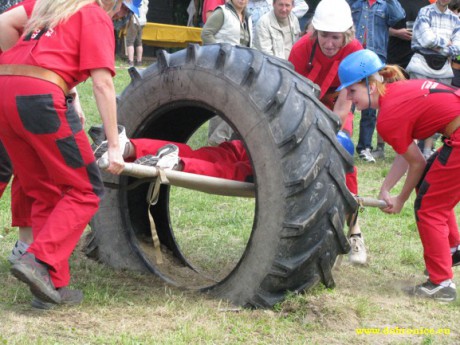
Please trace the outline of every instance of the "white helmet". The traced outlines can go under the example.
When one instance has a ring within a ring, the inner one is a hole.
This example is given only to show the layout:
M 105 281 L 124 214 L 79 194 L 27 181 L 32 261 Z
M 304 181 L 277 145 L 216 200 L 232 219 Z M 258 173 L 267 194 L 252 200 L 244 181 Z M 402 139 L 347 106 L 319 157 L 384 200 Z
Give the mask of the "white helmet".
M 334 32 L 344 32 L 348 30 L 353 25 L 353 21 L 350 7 L 345 0 L 321 0 L 317 6 L 312 20 L 312 24 L 315 30 L 319 31 Z

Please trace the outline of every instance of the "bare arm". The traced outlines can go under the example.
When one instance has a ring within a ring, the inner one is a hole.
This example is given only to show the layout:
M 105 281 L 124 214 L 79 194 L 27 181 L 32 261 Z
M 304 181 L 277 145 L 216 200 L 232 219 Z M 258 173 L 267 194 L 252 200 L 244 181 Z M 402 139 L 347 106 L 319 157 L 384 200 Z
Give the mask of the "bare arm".
M 421 152 L 414 141 L 404 154 L 396 157 L 394 162 L 381 188 L 379 198 L 385 200 L 389 206 L 381 211 L 388 213 L 399 213 L 413 190 L 419 182 L 425 168 L 426 162 Z M 390 190 L 401 178 L 404 174 L 408 166 L 408 172 L 404 184 L 400 193 L 398 196 L 390 196 Z
M 407 28 L 395 29 L 390 27 L 389 30 L 389 35 L 392 36 L 399 38 L 403 40 L 410 41 L 412 38 L 412 32 L 406 29 Z
M 344 89 L 339 92 L 339 95 L 334 105 L 334 107 L 333 112 L 340 117 L 341 123 L 342 121 L 342 126 L 344 125 L 349 112 L 350 112 L 352 104 L 352 102 L 346 99 L 346 95 L 347 91 L 348 90 Z
M 0 50 L 5 51 L 12 47 L 19 39 L 22 33 L 24 26 L 28 19 L 27 14 L 23 6 L 18 6 L 0 15 Z
M 100 69 L 95 69 L 90 71 L 93 82 L 93 92 L 96 99 L 96 104 L 102 120 L 108 143 L 108 152 L 109 166 L 107 170 L 111 173 L 116 174 L 120 174 L 124 166 L 124 162 L 122 156 L 122 151 L 119 145 L 118 136 L 117 119 L 116 95 L 111 73 L 106 69 L 102 68 Z

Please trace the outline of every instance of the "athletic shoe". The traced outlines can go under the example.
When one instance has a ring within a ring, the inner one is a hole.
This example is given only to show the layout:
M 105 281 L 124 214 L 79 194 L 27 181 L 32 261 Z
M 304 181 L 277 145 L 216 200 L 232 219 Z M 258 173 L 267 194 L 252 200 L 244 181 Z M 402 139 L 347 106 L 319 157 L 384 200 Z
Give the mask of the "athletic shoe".
M 36 259 L 34 254 L 27 252 L 11 267 L 11 273 L 18 279 L 28 285 L 33 295 L 46 302 L 59 304 L 61 302 L 61 298 L 58 292 L 55 288 L 51 280 L 47 266 Z
M 352 235 L 349 239 L 351 249 L 349 253 L 349 259 L 350 263 L 358 265 L 362 265 L 366 264 L 367 258 L 366 248 L 365 247 L 363 238 L 360 236 Z
M 176 145 L 172 144 L 167 144 L 158 150 L 155 156 L 151 155 L 148 155 L 138 158 L 134 163 L 147 166 L 151 166 L 161 168 L 164 170 L 174 170 L 178 168 L 180 158 L 179 157 L 179 149 Z
M 451 302 L 456 300 L 456 287 L 454 283 L 450 283 L 450 285 L 446 287 L 441 285 L 434 284 L 429 279 L 425 283 L 408 288 L 404 289 L 406 293 L 411 296 L 424 298 L 428 298 L 443 302 Z
M 371 152 L 372 156 L 376 159 L 384 159 L 385 157 L 384 148 L 379 146 L 376 149 Z
M 376 162 L 374 157 L 372 156 L 371 149 L 369 148 L 363 149 L 365 150 L 360 151 L 359 158 L 360 158 L 364 161 L 370 163 L 374 163 Z
M 57 289 L 58 292 L 61 298 L 60 304 L 67 305 L 76 305 L 81 303 L 83 299 L 83 291 L 79 290 L 70 289 L 66 287 L 62 287 Z M 38 298 L 34 297 L 31 303 L 32 307 L 37 309 L 48 310 L 54 308 L 56 304 L 45 302 Z
M 28 244 L 22 241 L 18 240 L 18 242 L 17 240 L 14 247 L 12 250 L 11 254 L 8 258 L 8 261 L 13 265 L 25 254 L 29 246 Z
M 122 156 L 123 154 L 124 156 L 127 145 L 129 142 L 129 140 L 126 134 L 126 131 L 124 126 L 118 125 L 118 133 L 119 145 L 121 152 Z M 107 140 L 103 140 L 100 144 L 96 144 L 93 148 L 93 152 L 97 160 L 104 156 L 105 157 L 107 156 L 108 144 Z

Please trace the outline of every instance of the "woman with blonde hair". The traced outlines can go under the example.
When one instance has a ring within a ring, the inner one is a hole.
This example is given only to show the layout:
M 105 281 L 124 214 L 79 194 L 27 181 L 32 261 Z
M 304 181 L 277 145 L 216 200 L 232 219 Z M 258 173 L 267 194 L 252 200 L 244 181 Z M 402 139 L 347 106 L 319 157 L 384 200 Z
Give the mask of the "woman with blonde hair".
M 458 176 L 460 166 L 460 93 L 452 87 L 429 80 L 418 79 L 406 80 L 398 66 L 385 66 L 374 52 L 366 49 L 347 56 L 339 66 L 339 76 L 342 83 L 338 90 L 347 90 L 347 97 L 359 110 L 369 108 L 379 109 L 377 120 L 377 132 L 398 153 L 381 187 L 379 198 L 385 200 L 388 206 L 382 211 L 392 214 L 399 213 L 413 190 L 418 188 L 414 206 L 416 222 L 423 246 L 425 263 L 429 278 L 426 282 L 406 290 L 411 295 L 447 302 L 456 300 L 456 288 L 452 280 L 452 266 L 460 264 L 460 236 L 454 212 L 454 208 L 460 200 L 460 180 Z M 431 136 L 437 132 L 444 134 L 444 145 L 426 161 L 414 140 Z M 389 193 L 407 170 L 407 175 L 400 193 L 395 197 Z
M 322 0 L 317 7 L 308 32 L 295 43 L 290 53 L 289 60 L 294 66 L 295 70 L 302 75 L 319 85 L 321 89 L 320 101 L 337 115 L 338 115 L 342 123 L 342 132 L 338 136 L 339 142 L 348 149 L 349 153 L 353 156 L 353 145 L 351 138 L 353 131 L 353 115 L 351 111 L 351 102 L 346 99 L 346 92 L 337 92 L 337 88 L 340 84 L 337 73 L 339 64 L 345 57 L 354 52 L 363 49 L 360 43 L 355 37 L 355 31 L 350 7 L 345 0 Z M 365 264 L 367 260 L 367 255 L 363 236 L 359 224 L 350 224 L 349 240 L 351 247 L 349 258 L 352 264 Z M 346 173 L 346 181 L 348 189 L 354 194 L 358 194 L 357 170 L 355 166 L 353 172 Z
M 97 210 L 103 191 L 102 180 L 88 140 L 76 111 L 72 104 L 73 100 L 69 90 L 90 77 L 93 81 L 93 90 L 97 106 L 103 122 L 108 142 L 109 172 L 119 174 L 125 165 L 121 154 L 126 142 L 119 142 L 116 117 L 116 98 L 112 78 L 115 73 L 113 24 L 111 19 L 120 9 L 122 0 L 37 0 L 31 17 L 24 29 L 24 33 L 16 44 L 0 56 L 0 87 L 3 91 L 0 100 L 0 138 L 8 152 L 24 192 L 33 200 L 31 218 L 34 241 L 23 256 L 18 259 L 11 269 L 12 274 L 28 285 L 37 301 L 53 303 L 80 303 L 83 298 L 82 291 L 68 289 L 70 274 L 68 260 L 88 222 Z

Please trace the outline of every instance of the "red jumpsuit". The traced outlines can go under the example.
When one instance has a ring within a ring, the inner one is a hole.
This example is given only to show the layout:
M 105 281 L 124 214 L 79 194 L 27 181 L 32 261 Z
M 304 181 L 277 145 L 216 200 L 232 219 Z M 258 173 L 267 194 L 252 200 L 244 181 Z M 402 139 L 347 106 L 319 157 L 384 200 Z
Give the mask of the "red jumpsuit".
M 431 282 L 438 284 L 452 277 L 452 261 L 450 248 L 460 245 L 460 238 L 454 208 L 460 200 L 460 130 L 456 130 L 448 139 L 444 140 L 444 145 L 438 150 L 436 158 L 432 163 L 427 165 L 426 172 L 419 184 L 414 208 L 418 229 L 424 249 L 424 258 Z M 385 142 L 389 143 L 397 153 L 404 154 L 414 139 L 421 139 L 429 137 L 436 133 L 442 133 L 450 122 L 460 115 L 460 97 L 452 93 L 436 92 L 436 90 L 453 90 L 448 86 L 425 80 L 410 80 L 388 84 L 385 94 L 380 97 L 380 102 L 379 114 L 377 118 L 377 130 Z
M 2 93 L 0 100 L 0 137 L 12 161 L 15 171 L 27 196 L 33 199 L 31 215 L 34 240 L 28 251 L 50 266 L 50 274 L 56 288 L 68 285 L 70 278 L 68 260 L 88 222 L 97 210 L 103 191 L 103 184 L 89 142 L 71 102 L 55 84 L 31 77 L 15 76 L 0 76 L 0 89 Z M 65 22 L 50 30 L 37 30 L 32 35 L 23 36 L 15 46 L 0 56 L 0 64 L 16 64 L 37 65 L 58 73 L 66 82 L 69 89 L 88 78 L 92 69 L 107 68 L 114 76 L 114 38 L 112 21 L 105 11 L 96 4 L 92 3 L 83 7 Z
M 247 181 L 249 177 L 253 175 L 252 167 L 245 149 L 241 141 L 235 140 L 222 143 L 215 147 L 202 147 L 196 150 L 192 150 L 188 145 L 180 143 L 173 143 L 179 147 L 179 155 L 184 166 L 183 171 L 185 172 L 229 179 L 240 181 Z M 134 146 L 136 150 L 136 159 L 149 154 L 154 154 L 162 147 L 172 142 L 153 139 L 131 139 L 131 142 Z
M 321 90 L 320 101 L 330 109 L 333 110 L 334 105 L 337 95 L 335 91 L 341 83 L 338 77 L 338 67 L 340 63 L 345 57 L 354 52 L 363 49 L 358 40 L 354 39 L 340 50 L 334 57 L 330 58 L 323 54 L 316 40 L 312 39 L 310 34 L 306 34 L 295 43 L 290 53 L 289 60 L 294 66 L 296 72 L 304 76 L 320 86 Z M 346 174 L 346 183 L 349 190 L 354 194 L 358 194 L 357 171 L 355 166 L 354 171 Z M 346 131 L 351 136 L 353 132 L 353 113 L 350 112 L 347 117 L 342 129 Z
M 19 179 L 15 177 L 12 184 L 11 191 L 12 226 L 15 227 L 21 226 L 22 227 L 31 226 L 31 221 L 30 217 L 32 201 L 24 192 L 20 186 Z M 2 143 L 0 141 L 0 198 L 3 194 L 11 177 L 13 171 L 9 157 Z M 30 18 L 32 11 L 36 1 L 34 0 L 26 0 L 9 8 L 8 11 L 19 6 L 23 6 L 28 18 Z M 0 49 L 0 55 L 2 53 Z

